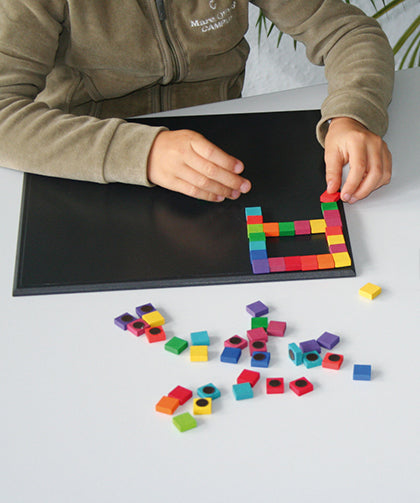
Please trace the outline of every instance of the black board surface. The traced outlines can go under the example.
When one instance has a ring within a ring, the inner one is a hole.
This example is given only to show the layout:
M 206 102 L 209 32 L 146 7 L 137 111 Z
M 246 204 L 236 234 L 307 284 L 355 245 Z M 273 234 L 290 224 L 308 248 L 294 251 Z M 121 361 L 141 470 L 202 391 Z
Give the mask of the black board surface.
M 249 256 L 244 207 L 261 206 L 265 221 L 286 221 L 322 218 L 319 196 L 325 189 L 323 150 L 316 141 L 314 130 L 320 115 L 318 110 L 307 111 L 195 116 L 141 119 L 142 124 L 165 125 L 171 129 L 189 128 L 198 131 L 226 151 L 242 160 L 246 166 L 244 175 L 252 181 L 253 189 L 238 199 L 217 204 L 200 201 L 157 187 L 149 188 L 118 184 L 105 185 L 25 174 L 13 295 L 23 295 L 234 283 L 351 276 L 355 275 L 354 266 L 320 271 L 288 272 L 253 275 Z M 269 256 L 307 255 L 329 252 L 324 236 L 312 235 L 289 238 L 271 238 L 267 241 Z M 339 202 L 346 241 L 351 255 L 350 243 L 342 206 Z

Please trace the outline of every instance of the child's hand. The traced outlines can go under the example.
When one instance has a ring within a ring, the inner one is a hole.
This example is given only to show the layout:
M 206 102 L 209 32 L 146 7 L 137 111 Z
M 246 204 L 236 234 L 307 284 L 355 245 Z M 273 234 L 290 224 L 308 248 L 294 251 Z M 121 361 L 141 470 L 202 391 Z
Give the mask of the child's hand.
M 251 183 L 239 175 L 244 169 L 242 162 L 229 155 L 196 132 L 188 130 L 160 131 L 153 144 L 148 158 L 148 178 L 151 183 L 203 200 L 219 202 L 226 198 L 237 199 L 241 194 L 250 191 Z
M 392 158 L 386 143 L 378 136 L 372 133 L 356 120 L 344 117 L 338 117 L 331 120 L 325 140 L 325 156 L 327 189 L 329 193 L 337 192 L 341 186 L 343 166 L 349 163 L 350 170 L 346 180 L 341 190 L 341 197 L 343 201 L 353 203 L 368 196 L 374 190 L 390 182 L 392 167 Z

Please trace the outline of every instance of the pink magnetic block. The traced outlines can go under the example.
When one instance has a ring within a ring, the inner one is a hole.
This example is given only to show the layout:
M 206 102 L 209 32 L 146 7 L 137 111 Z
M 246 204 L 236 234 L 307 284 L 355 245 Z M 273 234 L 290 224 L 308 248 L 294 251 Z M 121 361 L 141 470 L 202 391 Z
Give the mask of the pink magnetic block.
M 139 336 L 145 333 L 145 330 L 150 327 L 142 318 L 134 320 L 127 325 L 127 330 L 129 331 L 138 337 Z
M 230 338 L 224 341 L 224 347 L 230 347 L 243 349 L 247 347 L 248 343 L 249 342 L 245 339 L 237 335 L 235 335 Z
M 247 336 L 250 342 L 257 341 L 257 340 L 264 341 L 268 341 L 268 337 L 267 333 L 264 328 L 260 327 L 252 329 L 251 329 L 247 331 Z
M 292 256 L 288 257 L 284 257 L 285 264 L 286 268 L 286 271 L 298 271 L 302 270 L 302 267 L 301 260 L 300 256 Z
M 182 405 L 188 401 L 193 395 L 192 391 L 188 389 L 181 386 L 176 386 L 168 395 L 168 396 L 179 399 L 180 405 Z
M 266 352 L 267 350 L 267 346 L 265 341 L 260 340 L 256 340 L 249 343 L 249 350 L 251 357 L 254 352 L 262 352 L 260 351 Z
M 349 252 L 345 243 L 340 243 L 342 244 L 334 244 L 329 246 L 330 254 L 334 253 Z
M 237 383 L 239 384 L 248 382 L 248 384 L 249 382 L 253 388 L 258 381 L 260 377 L 260 373 L 255 371 L 244 369 L 238 377 L 237 379 Z
M 299 220 L 301 221 L 296 221 L 294 222 L 295 230 L 295 235 L 304 235 L 311 234 L 311 229 L 309 220 Z
M 271 336 L 283 337 L 287 326 L 286 322 L 272 320 L 272 321 L 269 322 L 267 329 L 267 334 Z
M 340 214 L 339 210 L 325 210 L 323 213 L 324 219 L 326 223 L 327 227 L 343 226 L 342 225 L 342 223 Z
M 284 257 L 276 257 L 272 258 L 268 258 L 270 272 L 282 272 L 286 270 L 286 268 L 285 264 Z

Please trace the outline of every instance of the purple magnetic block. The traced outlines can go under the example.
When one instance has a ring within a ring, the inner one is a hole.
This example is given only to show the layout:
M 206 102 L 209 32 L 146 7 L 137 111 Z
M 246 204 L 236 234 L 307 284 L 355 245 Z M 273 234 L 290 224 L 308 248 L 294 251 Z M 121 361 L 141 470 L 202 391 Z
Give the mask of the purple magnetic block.
M 247 336 L 250 342 L 253 342 L 258 340 L 261 341 L 268 341 L 268 337 L 267 333 L 264 328 L 260 327 L 252 329 L 251 329 L 247 331 Z
M 325 210 L 323 213 L 324 219 L 327 225 L 327 227 L 334 226 L 342 226 L 342 223 L 340 214 L 339 210 Z
M 274 336 L 283 337 L 287 326 L 286 322 L 272 320 L 272 321 L 269 322 L 267 329 L 267 334 L 271 336 Z
M 329 246 L 329 249 L 330 253 L 335 253 L 348 252 L 348 250 L 346 244 L 342 243 L 338 244 L 333 244 Z
M 246 311 L 254 317 L 260 317 L 269 312 L 268 307 L 260 301 L 256 301 L 256 302 L 250 304 L 246 306 Z
M 295 235 L 304 235 L 311 234 L 311 231 L 310 224 L 309 220 L 299 220 L 301 221 L 296 221 L 294 222 L 295 230 Z
M 252 261 L 252 265 L 253 273 L 256 274 L 260 274 L 269 273 L 270 271 L 269 264 L 267 259 L 258 259 Z
M 299 343 L 300 348 L 304 354 L 312 351 L 316 351 L 319 353 L 321 352 L 321 348 L 318 342 L 314 339 L 305 341 Z
M 282 272 L 286 270 L 286 267 L 284 257 L 273 257 L 268 259 L 270 270 L 270 272 Z
M 145 314 L 156 311 L 155 307 L 150 303 L 146 304 L 136 307 L 136 312 L 139 317 L 141 317 Z
M 323 347 L 330 350 L 336 346 L 340 340 L 340 337 L 331 333 L 327 332 L 324 332 L 317 340 L 318 344 Z
M 267 251 L 265 250 L 251 250 L 250 253 L 250 258 L 251 262 L 254 260 L 263 259 L 267 259 Z
M 125 313 L 114 319 L 114 324 L 123 330 L 126 330 L 128 324 L 136 319 L 135 317 L 128 313 Z

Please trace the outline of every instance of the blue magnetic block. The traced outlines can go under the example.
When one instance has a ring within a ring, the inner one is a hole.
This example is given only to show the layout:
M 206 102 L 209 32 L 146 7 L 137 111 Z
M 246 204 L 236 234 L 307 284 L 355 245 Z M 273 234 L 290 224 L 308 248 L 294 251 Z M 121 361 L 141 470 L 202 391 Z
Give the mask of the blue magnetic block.
M 126 330 L 128 324 L 136 319 L 136 318 L 129 313 L 124 313 L 114 319 L 114 324 L 123 330 Z
M 237 364 L 241 356 L 242 352 L 243 351 L 239 348 L 229 347 L 225 347 L 220 357 L 220 361 L 222 362 L 231 363 Z
M 251 366 L 254 367 L 263 367 L 265 368 L 269 366 L 270 360 L 270 353 L 261 351 L 262 352 L 255 352 L 252 354 L 251 361 Z
M 340 340 L 340 337 L 334 334 L 328 332 L 324 332 L 317 340 L 318 344 L 323 347 L 330 350 L 336 346 Z
M 269 273 L 270 271 L 268 259 L 260 259 L 258 260 L 253 260 L 252 263 L 252 269 L 254 274 L 260 274 Z
M 262 215 L 262 211 L 261 207 L 249 207 L 245 208 L 245 216 L 247 217 L 249 216 Z
M 354 365 L 353 374 L 353 380 L 362 380 L 367 381 L 371 380 L 371 365 L 364 365 L 356 364 Z
M 322 362 L 322 359 L 320 355 L 317 351 L 311 351 L 303 354 L 303 362 L 306 368 L 311 368 L 319 366 L 321 366 Z
M 136 307 L 135 309 L 138 316 L 141 317 L 145 314 L 147 314 L 156 311 L 155 307 L 150 303 Z
M 214 385 L 214 384 L 210 383 L 200 387 L 197 391 L 197 395 L 202 398 L 209 398 L 216 399 L 220 397 L 221 393 L 219 389 Z
M 191 338 L 191 344 L 194 346 L 208 346 L 210 345 L 210 341 L 209 336 L 207 331 L 200 331 L 198 332 L 193 332 L 190 334 Z
M 250 261 L 262 259 L 267 259 L 268 257 L 266 249 L 264 250 L 250 250 Z
M 260 250 L 266 250 L 266 242 L 264 241 L 249 241 L 249 249 L 251 253 L 251 251 Z
M 303 362 L 303 353 L 301 349 L 294 343 L 290 343 L 288 346 L 288 351 L 289 357 L 293 362 L 296 365 L 301 365 Z
M 321 353 L 321 348 L 319 344 L 315 339 L 312 339 L 299 343 L 300 348 L 304 354 L 305 353 L 306 353 L 314 351 Z
M 246 383 L 234 384 L 232 387 L 233 392 L 236 400 L 241 400 L 246 399 L 253 398 L 253 390 L 251 384 L 248 382 L 244 382 Z

